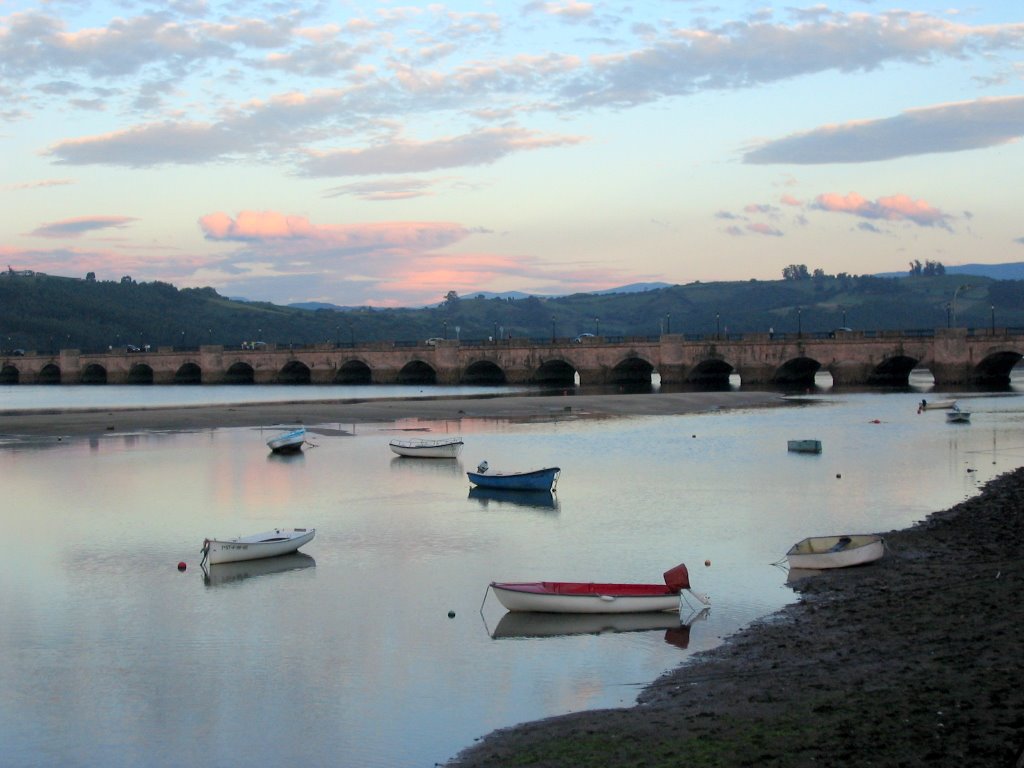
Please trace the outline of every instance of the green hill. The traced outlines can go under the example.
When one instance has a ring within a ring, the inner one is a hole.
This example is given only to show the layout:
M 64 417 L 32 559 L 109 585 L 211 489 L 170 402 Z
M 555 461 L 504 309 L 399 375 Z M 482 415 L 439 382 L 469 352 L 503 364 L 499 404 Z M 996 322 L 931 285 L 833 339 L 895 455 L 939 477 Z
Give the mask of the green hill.
M 774 281 L 694 283 L 631 293 L 578 294 L 554 298 L 507 298 L 459 297 L 452 293 L 437 306 L 419 309 L 308 309 L 226 299 L 211 288 L 181 289 L 163 282 L 106 281 L 9 271 L 0 273 L 0 347 L 42 351 L 73 348 L 89 351 L 131 345 L 194 347 L 203 344 L 239 345 L 246 340 L 281 344 L 352 343 L 371 341 L 417 342 L 433 336 L 474 341 L 494 336 L 539 339 L 574 337 L 583 332 L 607 336 L 655 336 L 666 332 L 691 335 L 731 334 L 768 331 L 816 333 L 845 326 L 860 330 L 916 330 L 953 325 L 971 327 L 1024 327 L 1024 282 L 958 274 L 894 277 L 817 275 Z

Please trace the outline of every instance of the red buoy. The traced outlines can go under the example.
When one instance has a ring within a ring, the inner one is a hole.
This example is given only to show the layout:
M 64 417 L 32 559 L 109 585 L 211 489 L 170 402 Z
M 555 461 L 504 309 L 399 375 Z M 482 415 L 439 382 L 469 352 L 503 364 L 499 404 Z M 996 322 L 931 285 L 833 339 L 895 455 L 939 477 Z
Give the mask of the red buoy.
M 184 561 L 180 561 L 177 566 L 177 568 L 180 572 L 184 572 L 186 570 L 187 566 L 185 562 Z

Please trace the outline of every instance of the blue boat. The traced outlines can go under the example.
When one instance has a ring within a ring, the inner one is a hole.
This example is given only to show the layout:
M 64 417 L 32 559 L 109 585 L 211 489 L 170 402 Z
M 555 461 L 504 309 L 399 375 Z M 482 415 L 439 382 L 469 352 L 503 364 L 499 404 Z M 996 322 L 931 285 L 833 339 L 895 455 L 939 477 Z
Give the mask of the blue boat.
M 489 467 L 486 461 L 477 466 L 477 472 L 467 472 L 468 479 L 475 485 L 482 488 L 513 490 L 551 491 L 555 490 L 560 471 L 560 467 L 550 467 L 525 472 L 507 473 L 488 473 Z

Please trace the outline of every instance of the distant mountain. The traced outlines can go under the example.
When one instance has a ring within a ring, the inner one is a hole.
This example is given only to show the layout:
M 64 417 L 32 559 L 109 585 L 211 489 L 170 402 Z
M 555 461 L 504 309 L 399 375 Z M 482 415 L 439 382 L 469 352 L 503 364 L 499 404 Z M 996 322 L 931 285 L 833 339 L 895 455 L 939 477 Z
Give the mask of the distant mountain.
M 630 284 L 616 288 L 592 292 L 598 295 L 602 295 L 628 293 L 637 293 L 661 289 L 670 287 L 674 284 L 661 282 L 647 282 L 645 283 L 636 283 Z
M 291 308 L 310 310 L 319 310 L 321 309 L 339 311 L 352 311 L 359 308 L 359 307 L 337 305 L 325 302 L 298 302 L 285 305 Z
M 999 264 L 970 264 L 951 266 L 945 266 L 945 274 L 960 274 L 973 275 L 998 280 L 1024 280 L 1024 262 L 1011 262 Z M 876 273 L 880 277 L 907 277 L 908 271 L 896 272 Z

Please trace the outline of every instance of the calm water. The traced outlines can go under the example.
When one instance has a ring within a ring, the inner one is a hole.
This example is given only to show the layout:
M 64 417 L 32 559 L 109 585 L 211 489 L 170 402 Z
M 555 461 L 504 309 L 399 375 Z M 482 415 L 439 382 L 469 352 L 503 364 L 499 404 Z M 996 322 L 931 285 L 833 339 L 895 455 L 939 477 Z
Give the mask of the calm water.
M 1024 463 L 1024 399 L 1015 395 L 969 397 L 972 424 L 946 425 L 942 412 L 915 413 L 920 393 L 821 395 L 781 408 L 678 416 L 520 424 L 494 421 L 365 425 L 326 424 L 303 454 L 290 459 L 269 458 L 260 429 L 240 429 L 0 442 L 5 524 L 13 542 L 0 563 L 0 741 L 4 764 L 23 766 L 434 766 L 496 727 L 581 709 L 632 704 L 642 687 L 689 657 L 795 598 L 777 561 L 794 541 L 815 533 L 883 531 L 906 526 L 973 493 L 987 479 Z M 543 579 L 660 581 L 662 571 L 680 562 L 689 564 L 694 588 L 712 595 L 714 606 L 687 629 L 671 619 L 633 623 L 556 620 L 532 624 L 513 621 L 484 589 L 490 580 Z M 253 533 L 280 525 L 317 527 L 317 538 L 300 555 L 279 563 L 221 566 L 206 580 L 198 564 L 202 538 Z M 563 468 L 557 497 L 529 506 L 470 494 L 465 472 L 484 458 L 497 470 L 557 464 Z M 467 444 L 458 462 L 394 458 L 386 444 L 405 428 L 462 433 Z M 787 438 L 821 438 L 821 456 L 788 454 Z

